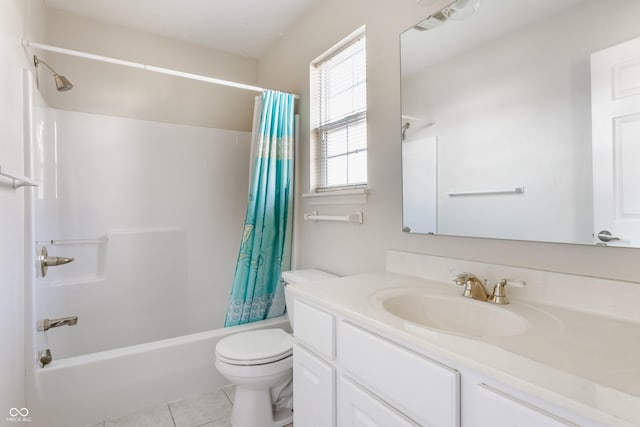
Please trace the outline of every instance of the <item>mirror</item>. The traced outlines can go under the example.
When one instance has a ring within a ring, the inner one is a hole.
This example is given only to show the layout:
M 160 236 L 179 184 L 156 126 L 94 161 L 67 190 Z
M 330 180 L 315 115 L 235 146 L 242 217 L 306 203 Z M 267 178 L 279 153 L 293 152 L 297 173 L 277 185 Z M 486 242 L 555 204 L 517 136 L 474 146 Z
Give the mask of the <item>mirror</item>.
M 403 228 L 405 232 L 522 240 L 633 247 L 640 247 L 640 24 L 640 0 L 459 0 L 401 34 L 403 193 Z

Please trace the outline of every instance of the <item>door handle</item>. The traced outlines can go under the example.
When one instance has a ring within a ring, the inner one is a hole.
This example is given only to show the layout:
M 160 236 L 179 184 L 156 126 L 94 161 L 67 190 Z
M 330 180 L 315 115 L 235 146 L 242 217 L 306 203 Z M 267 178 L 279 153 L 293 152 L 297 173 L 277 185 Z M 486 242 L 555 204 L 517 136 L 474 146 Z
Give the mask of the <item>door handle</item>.
M 40 270 L 43 278 L 46 276 L 48 267 L 53 266 L 63 265 L 68 263 L 74 261 L 74 258 L 55 256 L 49 256 L 46 247 L 43 246 L 41 249 L 40 256 L 38 257 L 40 264 Z
M 606 230 L 601 230 L 597 235 L 598 239 L 602 241 L 603 242 L 617 241 L 622 240 L 618 237 L 614 236 L 610 232 Z

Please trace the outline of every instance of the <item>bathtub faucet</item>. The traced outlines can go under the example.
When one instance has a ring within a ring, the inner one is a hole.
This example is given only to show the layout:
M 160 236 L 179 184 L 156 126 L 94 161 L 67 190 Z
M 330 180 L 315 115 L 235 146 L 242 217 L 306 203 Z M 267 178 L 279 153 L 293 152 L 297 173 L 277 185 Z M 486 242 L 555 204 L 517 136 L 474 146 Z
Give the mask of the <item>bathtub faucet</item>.
M 44 319 L 39 321 L 37 327 L 37 331 L 46 331 L 53 328 L 66 325 L 73 326 L 77 324 L 78 320 L 78 316 L 70 316 L 72 317 L 67 317 L 55 319 Z

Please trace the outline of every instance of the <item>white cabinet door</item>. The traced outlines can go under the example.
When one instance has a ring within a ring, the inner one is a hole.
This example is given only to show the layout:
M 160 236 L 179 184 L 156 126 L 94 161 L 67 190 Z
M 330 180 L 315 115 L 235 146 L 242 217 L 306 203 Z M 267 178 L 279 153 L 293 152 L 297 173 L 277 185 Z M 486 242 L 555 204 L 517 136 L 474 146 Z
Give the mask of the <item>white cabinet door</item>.
M 475 389 L 476 395 L 474 399 L 477 406 L 477 412 L 470 419 L 465 421 L 465 424 L 474 427 L 549 427 L 578 427 L 578 425 L 555 415 L 485 384 L 478 384 Z
M 294 418 L 294 426 L 299 427 L 335 427 L 335 377 L 334 368 L 298 345 L 294 343 L 293 362 Z
M 341 377 L 338 382 L 338 427 L 417 427 L 418 425 L 409 420 L 346 378 Z
M 611 47 L 591 55 L 593 150 L 594 218 L 594 236 L 596 244 L 609 238 L 598 239 L 599 232 L 606 231 L 619 238 L 606 244 L 618 246 L 636 246 L 640 245 L 640 154 L 640 38 Z

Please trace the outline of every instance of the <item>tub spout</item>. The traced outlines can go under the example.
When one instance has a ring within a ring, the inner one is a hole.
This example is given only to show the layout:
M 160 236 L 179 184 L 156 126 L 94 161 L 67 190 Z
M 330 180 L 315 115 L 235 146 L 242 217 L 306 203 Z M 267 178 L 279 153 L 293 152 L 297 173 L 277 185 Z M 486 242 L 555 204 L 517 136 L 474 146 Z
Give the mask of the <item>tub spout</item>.
M 66 325 L 73 326 L 77 324 L 78 320 L 78 316 L 73 316 L 69 317 L 54 319 L 44 319 L 39 321 L 37 327 L 37 331 L 46 331 L 52 328 Z

